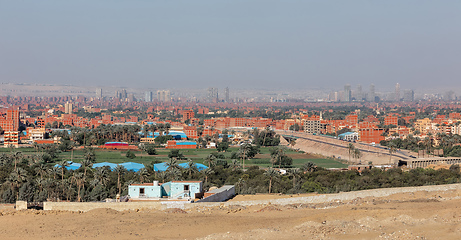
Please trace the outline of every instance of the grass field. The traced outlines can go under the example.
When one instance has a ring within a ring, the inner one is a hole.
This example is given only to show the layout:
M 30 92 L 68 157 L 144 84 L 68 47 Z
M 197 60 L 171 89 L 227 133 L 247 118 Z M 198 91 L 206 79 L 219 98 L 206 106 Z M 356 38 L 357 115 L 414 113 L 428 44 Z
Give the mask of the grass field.
M 96 162 L 102 162 L 121 163 L 130 161 L 145 164 L 150 164 L 154 161 L 164 162 L 168 160 L 168 154 L 171 150 L 163 149 L 157 149 L 157 155 L 149 155 L 145 152 L 138 151 L 134 151 L 136 157 L 132 159 L 126 157 L 126 151 L 114 150 L 106 150 L 96 149 Z M 347 165 L 334 160 L 308 154 L 301 152 L 297 152 L 288 148 L 285 153 L 293 159 L 293 167 L 300 167 L 307 162 L 314 162 L 318 167 L 333 168 L 346 168 Z M 179 151 L 187 158 L 199 163 L 204 163 L 204 159 L 211 153 L 216 151 L 216 149 L 184 149 Z M 270 159 L 270 153 L 269 148 L 261 148 L 259 155 L 258 153 L 254 159 L 245 160 L 245 166 L 256 165 L 262 167 L 271 167 Z M 71 160 L 75 162 L 80 162 L 84 157 L 84 150 L 75 150 L 72 152 L 63 152 L 59 153 L 59 158 L 64 159 Z M 223 153 L 229 164 L 232 160 L 230 158 L 232 153 L 239 149 L 235 147 L 231 147 L 227 152 Z M 15 151 L 21 151 L 24 155 L 35 154 L 35 149 L 33 148 L 21 148 Z M 0 152 L 10 152 L 10 149 L 0 148 Z

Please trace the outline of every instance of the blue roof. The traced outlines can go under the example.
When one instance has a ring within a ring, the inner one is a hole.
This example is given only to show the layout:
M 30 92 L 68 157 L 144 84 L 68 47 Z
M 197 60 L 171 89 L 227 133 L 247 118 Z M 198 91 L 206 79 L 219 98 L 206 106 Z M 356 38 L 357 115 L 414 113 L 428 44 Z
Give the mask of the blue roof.
M 201 171 L 204 170 L 208 168 L 206 165 L 199 163 L 194 163 L 194 166 L 199 170 L 197 171 Z M 177 164 L 181 167 L 186 169 L 189 168 L 189 164 L 187 162 L 185 163 Z
M 195 142 L 176 142 L 176 145 L 197 145 L 197 143 Z
M 136 172 L 145 167 L 144 166 L 144 165 L 139 163 L 129 162 L 124 162 L 126 163 L 122 163 L 118 165 L 121 166 L 125 167 L 128 171 L 132 171 Z
M 162 172 L 167 170 L 168 168 L 168 164 L 167 166 L 166 162 L 162 162 L 164 163 L 160 163 L 154 164 L 154 171 Z
M 182 131 L 169 131 L 169 133 L 165 135 L 169 135 L 171 136 L 175 139 L 178 140 L 183 139 L 187 139 L 187 135 Z M 153 136 L 154 136 L 154 138 L 158 137 L 160 135 L 159 132 L 155 132 Z
M 81 166 L 81 164 L 79 163 L 75 163 L 71 161 L 67 161 L 68 164 L 69 162 L 69 165 L 65 167 L 68 170 L 76 170 L 80 168 Z M 55 164 L 55 167 L 59 167 L 60 169 L 61 165 L 57 164 Z
M 347 132 L 343 133 L 338 135 L 339 136 L 344 136 L 353 134 L 356 132 Z
M 106 167 L 106 166 L 110 167 L 111 170 L 114 170 L 117 166 L 117 164 L 113 163 L 106 162 L 103 162 L 99 163 L 93 164 L 93 167 L 91 168 Z
M 164 163 L 160 163 L 154 164 L 154 171 L 162 172 L 167 170 L 168 168 L 167 162 L 162 162 Z M 208 168 L 207 166 L 199 163 L 194 163 L 194 166 L 200 171 L 204 170 Z M 184 168 L 189 168 L 189 164 L 186 162 L 184 163 L 178 164 L 179 167 Z

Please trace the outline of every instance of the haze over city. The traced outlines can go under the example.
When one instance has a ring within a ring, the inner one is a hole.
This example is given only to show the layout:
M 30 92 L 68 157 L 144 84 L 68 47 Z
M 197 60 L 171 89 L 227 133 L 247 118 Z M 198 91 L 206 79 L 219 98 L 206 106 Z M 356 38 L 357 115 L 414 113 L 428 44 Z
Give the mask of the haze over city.
M 88 86 L 107 86 L 145 88 L 183 88 L 204 89 L 211 86 L 220 88 L 281 90 L 321 88 L 331 90 L 341 90 L 344 84 L 369 86 L 372 82 L 378 88 L 391 91 L 397 82 L 405 89 L 460 89 L 460 73 L 461 34 L 459 30 L 461 2 L 457 1 L 447 1 L 442 4 L 432 1 L 210 1 L 44 1 L 0 1 L 0 83 L 31 83 Z
M 304 0 L 236 0 L 232 1 L 202 0 L 97 0 L 66 1 L 60 0 L 0 0 L 0 239 L 208 239 L 460 239 L 461 225 L 461 58 L 460 1 Z

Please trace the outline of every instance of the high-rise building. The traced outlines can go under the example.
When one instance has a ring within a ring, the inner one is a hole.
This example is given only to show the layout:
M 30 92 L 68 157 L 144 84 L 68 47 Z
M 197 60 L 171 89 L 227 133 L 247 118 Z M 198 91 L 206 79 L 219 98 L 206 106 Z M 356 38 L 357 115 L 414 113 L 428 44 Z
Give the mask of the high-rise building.
M 395 86 L 395 101 L 400 101 L 400 85 L 398 82 Z
M 356 95 L 355 97 L 357 101 L 362 101 L 363 98 L 362 87 L 359 83 L 359 85 L 357 85 L 357 93 L 354 95 Z
M 347 102 L 351 102 L 352 98 L 351 86 L 348 84 L 344 86 L 344 101 Z
M 225 102 L 229 102 L 230 101 L 229 94 L 229 89 L 227 86 L 225 89 Z
M 122 89 L 121 93 L 121 97 L 119 98 L 124 99 L 128 98 L 128 95 L 126 89 Z
M 404 91 L 403 100 L 406 101 L 414 101 L 414 91 L 412 90 L 406 90 Z
M 152 102 L 153 95 L 152 91 L 149 91 L 145 92 L 145 102 Z
M 455 97 L 455 92 L 453 91 L 448 91 L 444 94 L 443 99 L 446 101 L 451 101 L 455 100 L 456 96 Z
M 376 97 L 375 90 L 375 85 L 373 84 L 370 85 L 370 90 L 368 96 L 367 95 L 368 99 L 366 99 L 370 102 L 371 102 L 375 101 L 375 95 Z
M 65 113 L 68 114 L 72 114 L 73 112 L 73 107 L 72 103 L 66 102 L 64 106 L 65 109 Z
M 97 88 L 96 91 L 96 98 L 102 98 L 102 89 L 101 88 Z
M 208 88 L 207 91 L 207 101 L 210 102 L 217 102 L 219 101 L 218 94 L 218 88 Z
M 161 102 L 169 102 L 170 100 L 170 91 L 168 90 L 158 90 L 157 93 L 157 100 Z

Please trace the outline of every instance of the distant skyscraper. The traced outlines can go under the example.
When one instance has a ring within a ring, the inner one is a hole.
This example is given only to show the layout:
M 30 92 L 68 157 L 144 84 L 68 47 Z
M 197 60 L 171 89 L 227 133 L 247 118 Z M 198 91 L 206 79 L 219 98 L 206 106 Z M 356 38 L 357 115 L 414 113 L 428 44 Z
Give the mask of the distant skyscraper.
M 363 98 L 362 87 L 359 83 L 359 85 L 357 85 L 357 90 L 356 97 L 355 95 L 356 100 L 361 101 L 362 101 Z
M 376 97 L 375 90 L 375 85 L 373 84 L 370 85 L 370 90 L 368 95 L 368 99 L 366 99 L 370 102 L 371 102 L 375 101 L 375 95 Z
M 395 101 L 400 101 L 400 85 L 398 82 L 395 86 Z
M 218 97 L 218 88 L 208 88 L 207 91 L 207 101 L 210 102 L 218 102 L 219 98 Z
M 153 95 L 152 91 L 148 91 L 146 92 L 145 93 L 145 102 L 152 102 L 152 99 Z
M 126 89 L 122 89 L 121 94 L 121 99 L 125 99 L 129 97 L 128 96 Z
M 97 88 L 96 91 L 96 98 L 102 98 L 102 89 L 101 88 Z
M 408 101 L 409 102 L 414 101 L 414 91 L 412 90 L 405 90 L 404 92 L 403 99 L 404 101 Z
M 227 86 L 225 89 L 225 102 L 229 102 L 230 101 L 229 94 L 229 89 Z
M 344 101 L 347 102 L 351 102 L 352 99 L 351 86 L 348 84 L 344 86 Z
M 161 102 L 169 102 L 170 100 L 170 91 L 168 90 L 158 90 L 157 93 L 157 100 Z

